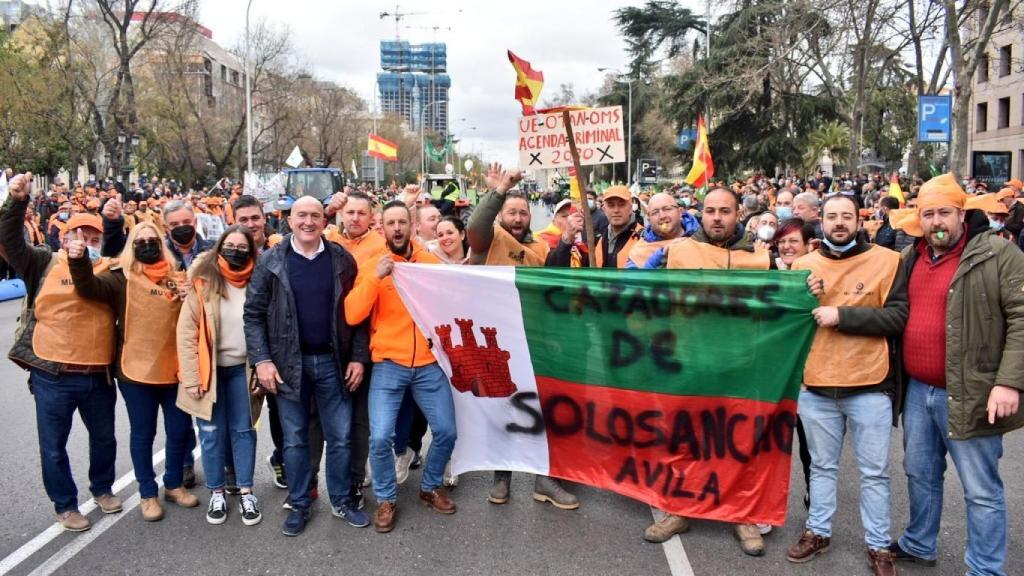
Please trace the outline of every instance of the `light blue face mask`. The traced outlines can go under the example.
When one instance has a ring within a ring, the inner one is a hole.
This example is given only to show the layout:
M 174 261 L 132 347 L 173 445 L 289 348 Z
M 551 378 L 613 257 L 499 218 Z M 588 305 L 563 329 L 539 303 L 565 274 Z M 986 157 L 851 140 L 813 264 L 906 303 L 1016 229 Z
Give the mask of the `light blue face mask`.
M 829 249 L 835 252 L 841 253 L 845 253 L 851 249 L 855 246 L 857 242 L 856 238 L 853 238 L 848 244 L 844 245 L 836 245 L 831 242 L 826 238 L 823 238 L 822 241 Z
M 101 251 L 99 248 L 88 246 L 87 249 L 87 253 L 90 260 L 93 263 L 97 262 L 101 257 Z
M 1005 226 L 1005 223 L 991 218 L 989 219 L 990 228 L 995 231 L 998 232 L 1003 230 Z
M 776 207 L 775 213 L 779 220 L 787 220 L 793 218 L 793 211 L 792 207 Z

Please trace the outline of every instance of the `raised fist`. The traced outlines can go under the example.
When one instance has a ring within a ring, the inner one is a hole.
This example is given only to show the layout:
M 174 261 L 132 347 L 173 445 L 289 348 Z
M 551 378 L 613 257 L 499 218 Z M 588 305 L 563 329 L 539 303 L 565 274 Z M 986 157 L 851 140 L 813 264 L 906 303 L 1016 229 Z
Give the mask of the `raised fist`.
M 32 185 L 32 173 L 28 172 L 13 177 L 9 183 L 8 190 L 9 195 L 19 201 L 24 200 L 30 196 Z

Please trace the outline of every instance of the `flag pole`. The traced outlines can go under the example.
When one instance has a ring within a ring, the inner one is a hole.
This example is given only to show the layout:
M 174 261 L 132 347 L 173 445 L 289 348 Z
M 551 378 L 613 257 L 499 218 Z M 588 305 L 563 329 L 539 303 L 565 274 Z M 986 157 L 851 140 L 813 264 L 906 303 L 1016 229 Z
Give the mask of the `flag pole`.
M 575 172 L 575 176 L 580 192 L 579 207 L 584 219 L 584 234 L 586 239 L 588 254 L 588 267 L 593 267 L 596 256 L 594 252 L 595 247 L 593 223 L 587 202 L 586 190 L 583 183 L 587 180 L 584 176 L 580 162 L 579 154 L 571 124 L 571 115 L 569 110 L 563 110 L 562 114 L 563 124 L 565 128 L 573 165 Z

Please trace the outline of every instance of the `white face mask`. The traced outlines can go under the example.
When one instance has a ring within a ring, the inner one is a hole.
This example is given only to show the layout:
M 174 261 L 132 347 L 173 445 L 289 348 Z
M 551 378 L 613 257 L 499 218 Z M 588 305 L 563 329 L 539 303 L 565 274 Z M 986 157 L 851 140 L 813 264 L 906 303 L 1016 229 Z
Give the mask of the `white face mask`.
M 765 242 L 769 242 L 775 235 L 776 230 L 772 227 L 767 225 L 763 225 L 757 228 L 757 235 L 759 239 Z

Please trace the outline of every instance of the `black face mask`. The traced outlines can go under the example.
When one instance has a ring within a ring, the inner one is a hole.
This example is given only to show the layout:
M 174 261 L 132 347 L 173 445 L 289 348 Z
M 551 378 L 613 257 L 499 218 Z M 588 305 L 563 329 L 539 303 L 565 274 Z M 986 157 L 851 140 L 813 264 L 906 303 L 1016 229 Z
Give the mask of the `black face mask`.
M 175 243 L 179 245 L 186 245 L 193 241 L 196 235 L 196 230 L 194 226 L 189 224 L 185 224 L 174 228 L 170 232 L 170 236 Z
M 240 250 L 233 248 L 226 248 L 221 251 L 221 255 L 232 270 L 241 270 L 248 264 L 249 258 L 249 252 Z
M 161 260 L 162 254 L 162 248 L 159 243 L 153 242 L 146 242 L 134 246 L 134 254 L 136 259 L 144 264 L 154 264 Z

